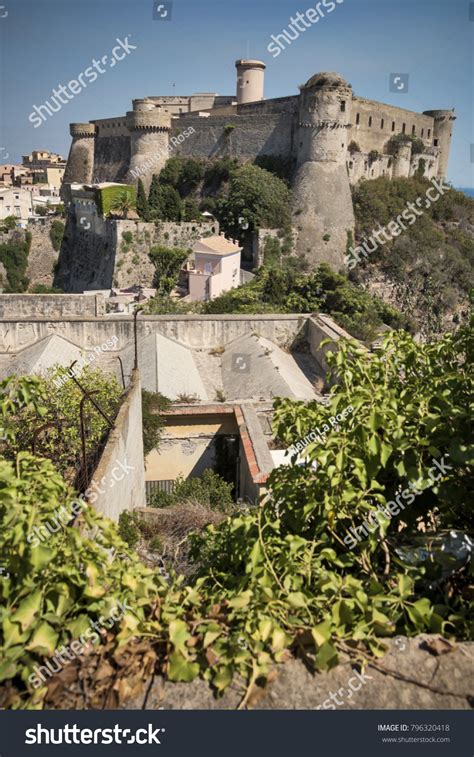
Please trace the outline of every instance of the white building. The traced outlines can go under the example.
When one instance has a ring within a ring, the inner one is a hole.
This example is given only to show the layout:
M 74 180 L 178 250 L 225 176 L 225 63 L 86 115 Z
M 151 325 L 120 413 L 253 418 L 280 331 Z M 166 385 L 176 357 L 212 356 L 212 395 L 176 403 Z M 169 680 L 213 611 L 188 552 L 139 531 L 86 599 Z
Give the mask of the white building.
M 207 237 L 196 242 L 193 248 L 193 259 L 188 262 L 187 267 L 189 279 L 189 299 L 195 301 L 212 299 L 227 291 L 240 285 L 240 268 L 242 247 L 234 240 L 226 239 L 223 233 L 216 236 Z
M 6 188 L 0 188 L 0 221 L 10 216 L 14 216 L 17 221 L 17 227 L 26 228 L 28 222 L 34 215 L 34 199 L 32 193 L 24 189 L 16 187 L 8 187 Z

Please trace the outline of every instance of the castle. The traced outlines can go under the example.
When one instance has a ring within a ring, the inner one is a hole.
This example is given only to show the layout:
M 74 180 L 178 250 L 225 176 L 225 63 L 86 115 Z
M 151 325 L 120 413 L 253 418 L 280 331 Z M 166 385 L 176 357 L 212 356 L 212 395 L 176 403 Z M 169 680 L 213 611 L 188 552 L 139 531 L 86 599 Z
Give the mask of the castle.
M 148 187 L 153 174 L 159 173 L 170 154 L 207 159 L 229 156 L 251 161 L 264 156 L 292 161 L 295 169 L 293 179 L 293 209 L 298 253 L 306 255 L 313 265 L 325 260 L 338 269 L 343 266 L 344 251 L 355 226 L 350 187 L 362 179 L 405 177 L 421 170 L 426 178 L 445 177 L 448 163 L 454 114 L 452 110 L 432 110 L 419 113 L 358 97 L 342 76 L 333 72 L 317 73 L 301 86 L 299 94 L 264 100 L 264 62 L 258 60 L 237 60 L 237 96 L 222 96 L 212 93 L 200 93 L 189 96 L 154 96 L 133 100 L 133 109 L 122 116 L 69 125 L 72 141 L 64 179 L 65 194 L 70 183 L 117 182 L 135 184 L 139 176 Z M 424 149 L 412 150 L 412 140 L 389 140 L 400 135 L 421 139 Z

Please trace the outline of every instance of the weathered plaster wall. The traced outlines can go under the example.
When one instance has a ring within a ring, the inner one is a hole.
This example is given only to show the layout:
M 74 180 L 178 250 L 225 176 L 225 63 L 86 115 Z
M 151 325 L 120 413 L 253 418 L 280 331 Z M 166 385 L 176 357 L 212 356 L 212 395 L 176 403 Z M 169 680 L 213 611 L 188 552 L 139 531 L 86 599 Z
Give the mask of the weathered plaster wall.
M 0 318 L 23 319 L 35 318 L 39 316 L 57 318 L 72 316 L 99 316 L 105 314 L 105 301 L 102 295 L 60 295 L 12 294 L 2 294 L 0 298 Z
M 328 372 L 328 366 L 325 357 L 328 351 L 334 351 L 338 340 L 342 338 L 353 339 L 347 332 L 336 324 L 332 319 L 325 315 L 321 314 L 317 314 L 308 318 L 306 336 L 310 349 L 311 353 L 316 360 L 324 376 Z M 332 340 L 327 344 L 321 347 L 321 343 L 327 339 Z
M 121 407 L 114 425 L 92 478 L 97 485 L 94 490 L 98 496 L 93 505 L 94 509 L 112 520 L 117 521 L 121 512 L 132 510 L 146 505 L 145 488 L 145 476 L 142 429 L 141 385 L 138 372 L 133 374 L 131 387 Z
M 225 344 L 241 336 L 256 333 L 280 346 L 288 346 L 304 328 L 308 316 L 303 314 L 293 315 L 268 315 L 151 316 L 138 318 L 138 331 L 139 345 L 142 338 L 152 333 L 158 333 L 191 347 L 209 348 Z M 41 318 L 38 314 L 19 321 L 17 317 L 5 318 L 0 323 L 0 352 L 14 352 L 54 333 L 64 337 L 83 349 L 93 348 L 116 335 L 121 348 L 128 343 L 133 345 L 133 316 L 113 316 L 101 318 L 85 317 L 52 318 L 48 317 Z

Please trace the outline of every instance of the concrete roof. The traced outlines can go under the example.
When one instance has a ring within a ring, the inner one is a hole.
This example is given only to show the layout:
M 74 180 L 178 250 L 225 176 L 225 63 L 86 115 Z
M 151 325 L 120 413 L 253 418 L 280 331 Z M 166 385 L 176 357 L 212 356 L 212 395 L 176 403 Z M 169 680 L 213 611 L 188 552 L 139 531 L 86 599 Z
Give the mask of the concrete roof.
M 176 399 L 181 395 L 195 396 L 201 400 L 209 400 L 206 389 L 196 364 L 194 351 L 171 339 L 155 333 L 138 339 L 138 349 L 139 367 L 142 385 L 144 389 L 154 392 L 159 392 L 170 399 Z M 125 374 L 130 373 L 133 365 L 134 357 L 134 344 L 129 344 L 121 354 L 123 360 Z
M 83 351 L 64 338 L 54 334 L 46 337 L 32 345 L 20 351 L 11 362 L 5 365 L 2 371 L 4 376 L 15 374 L 21 375 L 32 374 L 44 374 L 49 369 L 58 364 L 65 366 L 69 365 L 75 360 L 79 360 Z
M 246 335 L 227 344 L 221 359 L 222 383 L 227 400 L 272 398 L 278 396 L 302 399 L 315 399 L 315 393 L 313 387 L 296 363 L 292 355 L 284 351 L 271 341 L 256 335 Z

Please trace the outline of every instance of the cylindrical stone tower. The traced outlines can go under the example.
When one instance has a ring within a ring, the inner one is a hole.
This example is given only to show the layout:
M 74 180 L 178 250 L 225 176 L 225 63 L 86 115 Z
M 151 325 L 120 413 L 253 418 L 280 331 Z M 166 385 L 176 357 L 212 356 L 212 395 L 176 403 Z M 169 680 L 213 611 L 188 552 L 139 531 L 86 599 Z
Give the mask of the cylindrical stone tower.
M 406 142 L 398 145 L 398 148 L 394 157 L 393 178 L 403 177 L 408 178 L 410 175 L 410 171 L 412 152 L 412 142 Z
M 354 217 L 346 159 L 352 99 L 352 89 L 338 73 L 326 72 L 312 76 L 300 90 L 297 141 L 297 166 L 293 190 L 294 225 L 298 231 L 297 244 L 298 253 L 305 256 L 313 267 L 322 262 L 328 262 L 336 272 L 343 267 L 349 233 L 354 231 Z
M 72 123 L 70 126 L 70 133 L 73 138 L 63 179 L 61 193 L 62 199 L 67 199 L 68 186 L 72 183 L 91 183 L 93 180 L 96 127 L 93 123 Z
M 235 65 L 237 70 L 237 103 L 242 104 L 252 102 L 260 101 L 264 99 L 264 72 L 266 67 L 265 63 L 259 60 L 249 59 L 246 60 L 242 59 L 236 61 Z
M 147 100 L 135 100 L 134 105 L 135 110 L 127 113 L 127 126 L 130 132 L 130 142 L 131 154 L 129 171 L 127 175 L 127 183 L 136 184 L 141 178 L 147 192 L 151 183 L 153 174 L 159 174 L 169 157 L 169 134 L 171 127 L 171 117 L 169 113 L 155 106 Z
M 424 115 L 430 116 L 434 119 L 433 142 L 433 146 L 438 147 L 440 151 L 438 162 L 438 177 L 445 179 L 447 172 L 452 135 L 453 123 L 456 117 L 454 110 L 436 110 L 424 111 Z

